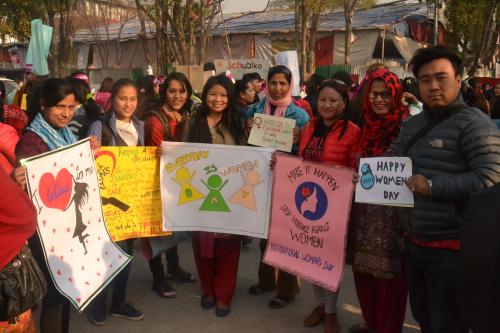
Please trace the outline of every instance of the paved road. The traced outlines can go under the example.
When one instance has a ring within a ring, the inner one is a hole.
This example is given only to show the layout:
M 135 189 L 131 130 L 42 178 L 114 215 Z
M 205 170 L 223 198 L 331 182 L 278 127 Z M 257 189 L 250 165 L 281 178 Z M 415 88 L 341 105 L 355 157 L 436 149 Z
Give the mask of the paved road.
M 134 258 L 128 288 L 129 300 L 144 312 L 146 318 L 139 322 L 132 322 L 127 320 L 109 317 L 106 326 L 98 327 L 91 324 L 85 312 L 80 315 L 73 310 L 71 317 L 70 332 L 75 333 L 109 332 L 114 333 L 140 332 L 145 333 L 175 332 L 182 333 L 194 332 L 211 333 L 236 332 L 240 333 L 253 332 L 277 333 L 284 332 L 322 333 L 323 329 L 322 325 L 314 328 L 305 328 L 302 323 L 304 318 L 315 305 L 312 289 L 308 282 L 302 282 L 301 291 L 296 300 L 283 309 L 277 310 L 269 309 L 266 304 L 274 295 L 268 294 L 256 296 L 248 295 L 247 290 L 256 281 L 259 257 L 258 243 L 254 240 L 249 247 L 242 250 L 240 260 L 237 288 L 232 307 L 232 313 L 226 318 L 217 318 L 212 310 L 202 310 L 199 305 L 200 297 L 200 289 L 198 283 L 190 284 L 174 283 L 179 296 L 175 299 L 162 299 L 151 291 L 151 275 L 147 264 L 139 254 Z M 350 267 L 347 267 L 339 299 L 339 318 L 343 333 L 351 326 L 361 321 L 361 316 L 353 285 L 353 280 Z M 182 244 L 179 249 L 182 266 L 189 271 L 196 272 L 189 240 Z M 407 309 L 407 319 L 403 333 L 417 333 L 419 329 Z

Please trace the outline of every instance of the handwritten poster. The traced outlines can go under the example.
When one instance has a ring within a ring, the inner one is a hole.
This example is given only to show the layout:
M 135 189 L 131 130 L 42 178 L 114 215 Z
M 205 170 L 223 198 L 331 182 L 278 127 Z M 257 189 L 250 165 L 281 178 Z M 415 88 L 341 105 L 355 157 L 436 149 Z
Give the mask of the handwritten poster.
M 52 278 L 58 290 L 81 312 L 91 301 L 125 266 L 132 259 L 112 242 L 105 225 L 102 211 L 98 179 L 93 156 L 88 138 L 69 146 L 27 159 L 21 162 L 27 167 L 27 185 L 30 196 L 37 209 L 37 229 L 40 236 L 45 257 Z
M 102 147 L 96 156 L 96 165 L 102 198 L 103 209 L 106 226 L 114 241 L 118 241 L 133 238 L 166 235 L 170 234 L 163 231 L 159 174 L 159 162 L 156 156 L 156 147 Z
M 248 143 L 257 146 L 273 148 L 286 152 L 291 152 L 293 144 L 293 131 L 296 121 L 297 120 L 255 113 L 254 116 L 254 122 L 248 139 Z
M 244 74 L 248 73 L 257 72 L 263 78 L 267 77 L 267 75 L 270 65 L 269 60 L 265 59 L 215 59 L 214 62 L 215 67 L 218 74 L 225 73 L 228 69 L 236 79 L 241 79 Z
M 279 154 L 276 159 L 275 174 L 275 184 L 273 188 L 272 201 L 271 223 L 267 247 L 263 261 L 268 264 L 301 277 L 313 283 L 333 291 L 337 290 L 343 273 L 346 232 L 354 186 L 352 182 L 353 171 L 352 169 L 317 163 L 306 162 L 289 155 Z
M 164 230 L 179 231 L 201 231 L 245 235 L 263 238 L 267 238 L 270 207 L 271 203 L 270 198 L 272 183 L 272 176 L 270 170 L 270 162 L 273 149 L 267 148 L 226 145 L 187 143 L 163 142 L 164 154 L 162 158 L 161 183 L 161 189 L 163 208 L 163 222 Z
M 414 207 L 414 199 L 413 194 L 406 185 L 406 181 L 412 174 L 412 164 L 411 159 L 404 157 L 378 157 L 376 158 L 365 158 L 360 160 L 359 174 L 360 178 L 356 188 L 355 202 L 385 205 L 395 206 L 410 207 Z

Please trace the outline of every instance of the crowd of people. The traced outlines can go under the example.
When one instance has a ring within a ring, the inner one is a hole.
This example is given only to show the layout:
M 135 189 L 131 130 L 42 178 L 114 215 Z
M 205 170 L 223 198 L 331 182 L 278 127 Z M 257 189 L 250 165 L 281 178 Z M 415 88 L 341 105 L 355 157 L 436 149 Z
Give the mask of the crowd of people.
M 304 160 L 356 168 L 360 157 L 405 156 L 412 160 L 413 172 L 406 185 L 414 193 L 415 205 L 412 209 L 353 203 L 348 227 L 346 263 L 352 266 L 356 290 L 364 321 L 348 329 L 352 333 L 402 333 L 408 294 L 412 313 L 424 333 L 466 333 L 474 320 L 468 317 L 467 307 L 460 304 L 458 294 L 460 255 L 465 249 L 461 241 L 466 223 L 465 213 L 471 196 L 500 182 L 500 133 L 494 123 L 500 120 L 500 83 L 489 89 L 472 78 L 465 83 L 461 80 L 462 62 L 458 56 L 446 48 L 438 46 L 417 50 L 410 64 L 415 78 L 399 78 L 382 64 L 372 64 L 360 85 L 354 85 L 349 75 L 341 71 L 331 78 L 312 75 L 305 84 L 306 97 L 292 96 L 294 81 L 290 69 L 282 65 L 271 67 L 265 81 L 256 73 L 247 74 L 235 82 L 223 74 L 209 77 L 200 96 L 195 92 L 185 75 L 175 72 L 162 76 L 146 76 L 137 82 L 124 78 L 116 80 L 105 78 L 97 94 L 92 94 L 86 73 L 78 72 L 67 78 L 37 79 L 26 84 L 20 94 L 28 94 L 27 112 L 13 105 L 4 105 L 5 89 L 0 81 L 0 183 L 2 187 L 0 208 L 0 269 L 8 267 L 28 244 L 45 277 L 47 292 L 38 308 L 41 312 L 38 325 L 42 333 L 68 332 L 70 303 L 57 289 L 51 278 L 36 228 L 36 212 L 26 193 L 25 168 L 20 166 L 20 160 L 66 146 L 89 136 L 92 149 L 97 152 L 100 146 L 161 146 L 162 141 L 192 142 L 210 144 L 245 145 L 256 113 L 295 119 L 292 154 Z M 181 268 L 177 246 L 169 245 L 171 236 L 157 237 L 146 240 L 154 254 L 148 261 L 152 276 L 152 289 L 159 297 L 172 298 L 177 296 L 172 280 L 188 283 L 201 283 L 201 309 L 214 309 L 217 317 L 225 317 L 231 313 L 231 303 L 236 287 L 241 245 L 252 240 L 236 235 L 203 232 L 190 232 L 197 275 Z M 127 285 L 131 263 L 92 301 L 89 312 L 91 323 L 105 326 L 107 315 L 133 320 L 143 320 L 144 313 L 127 300 Z M 268 305 L 276 310 L 285 307 L 299 294 L 299 277 L 260 262 L 256 283 L 248 289 L 250 295 L 273 293 Z M 341 332 L 337 312 L 337 293 L 313 284 L 317 306 L 304 316 L 304 326 L 313 327 L 323 322 L 325 333 Z M 5 328 L 15 332 L 34 330 L 33 318 L 29 310 L 10 322 L 0 323 L 0 331 Z M 134 240 L 116 242 L 127 253 L 132 255 Z M 492 309 L 491 324 L 489 332 L 498 331 Z M 262 255 L 268 242 L 262 238 L 259 245 Z M 110 312 L 105 303 L 112 292 Z M 164 255 L 167 265 L 166 272 L 161 260 Z

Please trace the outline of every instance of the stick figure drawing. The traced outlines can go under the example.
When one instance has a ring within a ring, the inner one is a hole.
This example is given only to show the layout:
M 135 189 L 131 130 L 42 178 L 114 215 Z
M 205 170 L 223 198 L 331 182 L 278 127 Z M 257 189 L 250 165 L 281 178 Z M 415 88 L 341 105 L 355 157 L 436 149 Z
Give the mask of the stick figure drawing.
M 228 200 L 233 203 L 244 207 L 257 212 L 257 208 L 254 188 L 261 184 L 265 182 L 261 180 L 260 174 L 257 171 L 253 170 L 252 171 L 248 171 L 245 176 L 241 171 L 241 176 L 243 180 L 244 184 L 241 188 L 234 193 Z
M 227 212 L 231 212 L 220 192 L 224 186 L 228 183 L 227 178 L 223 183 L 221 178 L 218 174 L 211 174 L 206 182 L 202 179 L 201 181 L 210 191 L 199 210 L 202 211 L 210 211 Z

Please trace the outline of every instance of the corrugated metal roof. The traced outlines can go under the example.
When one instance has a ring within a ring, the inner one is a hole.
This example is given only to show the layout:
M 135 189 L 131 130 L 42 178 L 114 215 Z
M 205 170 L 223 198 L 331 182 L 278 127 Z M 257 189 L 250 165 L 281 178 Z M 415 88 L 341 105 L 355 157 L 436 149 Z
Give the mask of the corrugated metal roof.
M 354 17 L 353 30 L 361 30 L 372 29 L 392 25 L 402 20 L 411 15 L 415 15 L 427 17 L 429 10 L 427 5 L 418 3 L 411 1 L 411 3 L 401 3 L 378 6 L 368 9 L 357 10 Z M 233 18 L 226 21 L 227 34 L 256 33 L 282 33 L 293 32 L 295 28 L 295 18 L 293 12 L 266 12 L 262 13 L 247 15 Z M 132 39 L 136 39 L 140 30 L 140 23 L 138 19 L 132 19 L 125 24 L 119 36 L 119 24 L 114 24 L 109 26 L 108 32 L 103 28 L 99 29 L 98 34 L 102 40 L 115 40 L 119 38 L 122 40 Z M 340 31 L 345 30 L 345 21 L 343 11 L 334 11 L 336 12 L 325 13 L 321 21 L 319 31 L 323 32 Z M 96 33 L 93 34 L 89 29 L 83 29 L 75 32 L 74 42 L 96 42 Z M 224 25 L 220 23 L 220 15 L 214 20 L 217 21 L 215 27 L 212 31 L 211 35 L 215 36 L 224 35 Z M 153 23 L 148 21 L 146 23 L 147 37 L 153 37 L 155 33 L 155 27 Z

